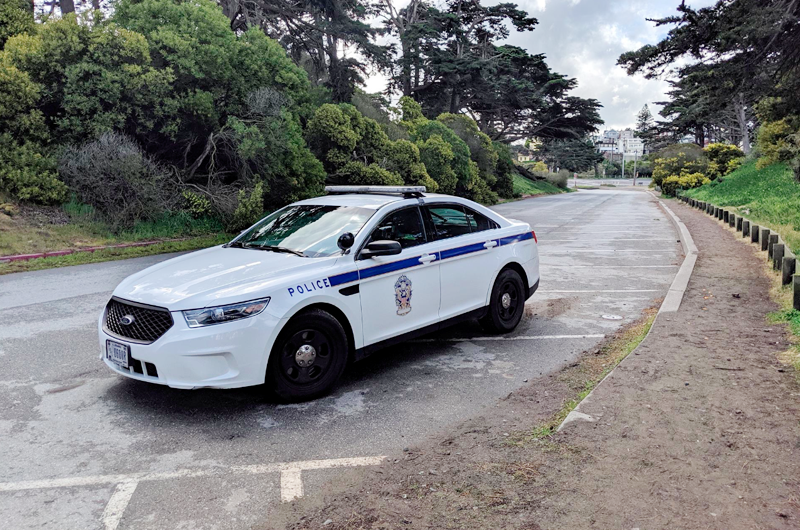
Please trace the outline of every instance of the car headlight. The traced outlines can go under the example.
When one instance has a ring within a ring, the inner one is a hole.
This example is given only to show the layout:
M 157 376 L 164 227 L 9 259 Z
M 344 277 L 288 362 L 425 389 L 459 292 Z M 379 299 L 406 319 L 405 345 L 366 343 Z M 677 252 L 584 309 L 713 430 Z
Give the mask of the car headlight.
M 217 324 L 254 316 L 262 312 L 269 305 L 270 297 L 236 304 L 201 309 L 182 311 L 184 317 L 189 327 L 193 328 Z

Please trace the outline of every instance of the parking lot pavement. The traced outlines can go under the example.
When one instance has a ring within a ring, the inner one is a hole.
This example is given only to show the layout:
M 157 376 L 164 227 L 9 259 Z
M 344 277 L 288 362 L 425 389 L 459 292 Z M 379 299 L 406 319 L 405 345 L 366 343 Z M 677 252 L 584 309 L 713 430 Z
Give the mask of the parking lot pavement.
M 527 303 L 526 317 L 514 333 L 501 337 L 487 336 L 472 322 L 382 352 L 352 367 L 332 396 L 300 405 L 278 405 L 262 396 L 262 389 L 180 391 L 124 379 L 109 372 L 98 358 L 96 321 L 113 288 L 123 277 L 170 256 L 160 256 L 11 275 L 0 277 L 0 446 L 0 508 L 6 528 L 40 528 L 46 524 L 64 528 L 242 528 L 268 519 L 271 507 L 300 495 L 314 495 L 325 481 L 348 466 L 370 465 L 488 407 L 535 375 L 554 371 L 665 295 L 681 259 L 677 237 L 669 221 L 649 194 L 611 189 L 546 197 L 498 205 L 498 213 L 532 223 L 539 238 L 542 279 L 539 292 Z

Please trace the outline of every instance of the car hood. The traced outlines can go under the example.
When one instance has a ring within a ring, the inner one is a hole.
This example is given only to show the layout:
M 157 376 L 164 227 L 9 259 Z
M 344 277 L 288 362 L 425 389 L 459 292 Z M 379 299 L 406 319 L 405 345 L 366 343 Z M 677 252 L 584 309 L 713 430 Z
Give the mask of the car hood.
M 270 290 L 278 283 L 300 275 L 306 276 L 311 268 L 318 274 L 324 274 L 325 270 L 334 264 L 337 258 L 304 258 L 292 254 L 218 246 L 171 259 L 150 267 L 125 279 L 114 291 L 115 296 L 128 300 L 167 308 L 173 311 L 208 307 L 233 303 L 270 296 Z

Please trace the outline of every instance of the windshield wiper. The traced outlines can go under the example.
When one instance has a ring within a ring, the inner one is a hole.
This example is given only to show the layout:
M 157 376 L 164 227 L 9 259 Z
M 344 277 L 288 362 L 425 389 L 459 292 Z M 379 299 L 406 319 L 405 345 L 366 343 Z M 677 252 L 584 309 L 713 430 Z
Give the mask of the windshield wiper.
M 244 244 L 240 241 L 232 241 L 223 246 L 227 248 L 246 248 Z
M 306 257 L 304 253 L 300 251 L 284 247 L 279 246 L 265 245 L 248 245 L 244 248 L 254 248 L 259 250 L 263 250 L 293 254 L 302 257 Z

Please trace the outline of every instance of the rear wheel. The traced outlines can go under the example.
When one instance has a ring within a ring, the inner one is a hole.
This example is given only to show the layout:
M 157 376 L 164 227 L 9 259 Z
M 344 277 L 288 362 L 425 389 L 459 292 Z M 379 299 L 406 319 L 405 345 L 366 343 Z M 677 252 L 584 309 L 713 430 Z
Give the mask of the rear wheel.
M 522 279 L 514 269 L 506 269 L 499 274 L 492 289 L 487 314 L 480 320 L 480 324 L 488 331 L 498 333 L 506 333 L 514 330 L 519 323 L 524 313 L 525 289 Z
M 276 395 L 284 401 L 294 402 L 313 399 L 330 391 L 344 371 L 348 355 L 348 342 L 344 329 L 337 319 L 327 312 L 320 310 L 312 310 L 292 319 L 280 334 L 273 347 L 270 357 L 267 372 L 267 381 Z

